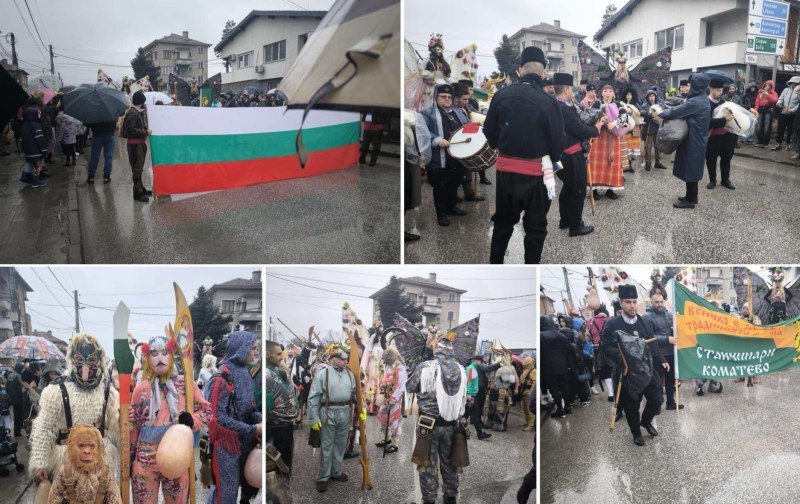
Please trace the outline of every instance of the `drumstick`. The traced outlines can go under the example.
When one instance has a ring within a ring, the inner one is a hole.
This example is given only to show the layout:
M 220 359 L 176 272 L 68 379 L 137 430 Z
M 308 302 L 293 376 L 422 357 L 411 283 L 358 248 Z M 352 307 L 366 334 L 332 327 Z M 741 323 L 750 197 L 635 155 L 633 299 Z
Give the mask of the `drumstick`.
M 470 143 L 472 139 L 472 137 L 467 137 L 466 139 L 457 141 L 451 141 L 450 144 L 451 145 L 463 143 Z

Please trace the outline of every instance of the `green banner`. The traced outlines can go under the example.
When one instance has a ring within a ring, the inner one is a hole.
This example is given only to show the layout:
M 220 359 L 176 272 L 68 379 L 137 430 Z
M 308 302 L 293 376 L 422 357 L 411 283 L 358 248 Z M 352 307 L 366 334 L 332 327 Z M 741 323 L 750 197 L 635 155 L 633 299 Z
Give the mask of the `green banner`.
M 213 100 L 213 94 L 211 86 L 204 86 L 200 88 L 200 107 L 210 107 Z
M 674 291 L 675 314 L 675 327 L 677 339 L 677 377 L 720 380 L 760 375 L 784 370 L 800 364 L 800 317 L 769 326 L 758 326 L 723 311 L 677 282 Z

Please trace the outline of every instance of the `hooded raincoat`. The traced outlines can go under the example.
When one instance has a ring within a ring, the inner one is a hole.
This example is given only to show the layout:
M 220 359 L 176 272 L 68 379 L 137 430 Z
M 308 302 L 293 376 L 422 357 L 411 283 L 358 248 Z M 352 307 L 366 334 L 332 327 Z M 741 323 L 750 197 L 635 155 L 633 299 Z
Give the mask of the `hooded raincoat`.
M 664 119 L 673 119 L 682 118 L 686 119 L 688 126 L 688 135 L 678 148 L 676 155 L 673 171 L 674 176 L 686 182 L 697 182 L 703 179 L 704 173 L 705 158 L 708 136 L 708 126 L 710 122 L 711 114 L 710 104 L 707 95 L 709 80 L 705 74 L 693 74 L 690 79 L 691 83 L 691 89 L 688 99 L 682 104 L 662 112 L 659 116 Z

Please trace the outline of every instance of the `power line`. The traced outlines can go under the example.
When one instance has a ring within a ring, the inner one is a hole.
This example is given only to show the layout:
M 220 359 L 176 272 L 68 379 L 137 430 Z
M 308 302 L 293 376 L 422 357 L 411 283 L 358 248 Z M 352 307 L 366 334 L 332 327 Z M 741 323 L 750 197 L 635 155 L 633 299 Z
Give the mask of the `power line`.
M 47 58 L 44 54 L 39 46 L 35 44 L 36 40 L 33 33 L 30 29 L 26 20 L 18 4 L 17 5 L 17 0 L 13 0 L 16 8 L 23 22 L 35 45 L 38 52 L 39 52 L 43 59 L 47 60 Z
M 35 22 L 35 20 L 29 6 L 28 1 L 29 0 L 24 0 L 25 4 L 30 16 L 30 18 L 33 24 L 40 42 L 42 43 L 42 46 L 46 48 L 48 46 L 43 41 L 38 29 L 38 27 Z
M 56 303 L 60 302 L 49 287 L 40 276 L 35 268 L 31 268 L 31 269 L 50 294 Z M 58 304 L 65 312 L 70 319 L 72 316 L 63 304 Z
M 369 289 L 380 289 L 380 287 L 369 286 L 365 286 L 350 284 L 346 284 L 338 282 L 329 281 L 312 278 L 281 274 L 282 273 L 275 273 L 272 275 L 280 275 L 281 278 L 285 277 L 322 283 L 338 285 L 345 287 L 351 287 Z
M 282 0 L 285 2 L 302 10 L 307 11 L 309 10 L 290 0 Z
M 56 323 L 61 324 L 65 324 L 63 321 L 57 320 L 46 315 L 30 307 L 26 306 L 27 310 L 32 312 L 37 315 L 44 318 Z M 72 326 L 68 328 L 72 329 Z
M 48 270 L 50 271 L 52 275 L 68 296 L 69 296 L 73 295 L 66 288 L 55 274 L 52 269 L 48 266 Z
M 133 314 L 145 316 L 173 317 L 174 317 L 174 313 L 172 314 L 144 313 L 146 312 L 135 312 L 131 311 L 130 313 Z M 117 308 L 105 307 L 98 306 L 87 304 L 82 302 L 78 302 L 81 306 L 114 312 Z
M 108 67 L 131 68 L 131 65 L 119 65 L 106 63 L 96 62 L 68 56 L 58 53 L 54 53 L 55 56 L 61 57 L 69 59 L 86 63 Z
M 347 293 L 332 290 L 305 284 L 291 280 L 286 279 L 275 275 L 271 273 L 267 273 L 267 275 L 280 280 L 291 283 L 314 289 L 335 293 L 350 297 L 361 298 L 366 299 L 370 299 L 370 296 L 365 296 Z

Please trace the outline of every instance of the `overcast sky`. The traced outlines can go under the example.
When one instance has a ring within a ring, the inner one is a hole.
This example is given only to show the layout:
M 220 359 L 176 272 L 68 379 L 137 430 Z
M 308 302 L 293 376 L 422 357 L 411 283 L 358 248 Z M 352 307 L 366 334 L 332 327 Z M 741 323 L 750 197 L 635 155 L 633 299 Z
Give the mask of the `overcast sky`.
M 208 60 L 216 60 L 212 47 L 220 41 L 226 20 L 231 19 L 239 23 L 251 10 L 329 10 L 334 0 L 200 0 L 172 2 L 168 1 L 144 0 L 125 2 L 102 0 L 55 1 L 27 0 L 33 20 L 27 10 L 25 0 L 1 0 L 0 5 L 0 55 L 10 61 L 11 45 L 4 37 L 11 31 L 15 35 L 20 66 L 34 76 L 41 74 L 43 66 L 49 75 L 49 56 L 47 46 L 52 44 L 55 53 L 86 61 L 78 61 L 61 57 L 55 59 L 56 72 L 60 72 L 65 85 L 95 82 L 97 69 L 101 68 L 116 81 L 121 81 L 123 75 L 134 76 L 129 64 L 138 48 L 172 33 L 189 32 L 189 37 L 212 45 L 208 53 Z M 224 70 L 220 61 L 209 61 L 209 76 Z M 42 37 L 40 41 L 33 23 Z
M 172 282 L 177 282 L 183 291 L 189 304 L 193 301 L 198 288 L 202 285 L 208 288 L 215 284 L 238 278 L 249 279 L 257 267 L 141 267 L 125 266 L 116 267 L 17 267 L 18 271 L 34 291 L 28 294 L 27 306 L 34 330 L 52 331 L 54 335 L 68 342 L 74 331 L 74 303 L 72 291 L 78 290 L 79 303 L 102 308 L 86 307 L 80 310 L 81 331 L 95 336 L 102 344 L 108 355 L 113 355 L 113 311 L 122 300 L 132 312 L 129 321 L 129 330 L 140 342 L 152 336 L 164 334 L 164 326 L 175 319 L 175 300 Z
M 562 28 L 586 36 L 585 41 L 591 44 L 593 35 L 598 31 L 608 0 L 578 0 L 554 1 L 508 0 L 492 3 L 474 0 L 464 0 L 457 2 L 444 2 L 440 0 L 404 0 L 405 10 L 405 37 L 423 57 L 427 58 L 427 44 L 431 33 L 442 33 L 445 46 L 445 54 L 448 58 L 456 51 L 475 42 L 478 47 L 478 75 L 487 76 L 498 68 L 492 52 L 499 44 L 504 34 L 510 36 L 522 28 L 542 23 L 553 24 L 553 20 L 560 19 Z M 611 1 L 619 8 L 627 2 L 622 0 Z
M 372 300 L 367 297 L 387 285 L 392 274 L 402 277 L 420 276 L 427 279 L 430 272 L 437 273 L 437 282 L 467 291 L 462 297 L 459 325 L 481 314 L 480 339 L 500 339 L 507 348 L 533 348 L 536 301 L 535 269 L 522 267 L 496 268 L 489 267 L 407 266 L 323 268 L 306 267 L 267 268 L 265 305 L 267 317 L 272 316 L 274 324 L 285 335 L 289 331 L 275 319 L 279 318 L 298 335 L 306 337 L 311 324 L 323 338 L 328 330 L 341 331 L 341 309 L 344 301 L 348 301 L 368 328 L 372 325 Z M 506 298 L 521 295 L 531 296 L 515 300 L 471 301 L 476 299 Z M 327 292 L 321 288 L 342 293 Z

